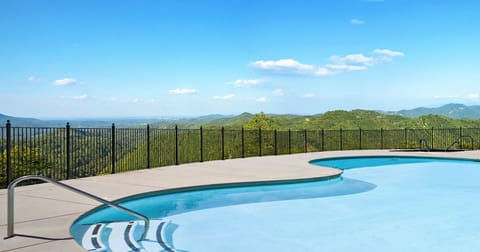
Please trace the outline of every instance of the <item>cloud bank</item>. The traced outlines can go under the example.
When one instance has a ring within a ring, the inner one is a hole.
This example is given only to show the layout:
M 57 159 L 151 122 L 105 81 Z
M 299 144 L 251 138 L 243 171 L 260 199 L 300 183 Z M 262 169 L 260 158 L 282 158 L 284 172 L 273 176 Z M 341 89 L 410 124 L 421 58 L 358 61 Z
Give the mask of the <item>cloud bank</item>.
M 403 52 L 394 51 L 389 49 L 376 49 L 368 55 L 360 54 L 352 54 L 344 56 L 333 56 L 329 57 L 330 63 L 320 66 L 302 63 L 292 58 L 276 60 L 261 60 L 251 63 L 252 67 L 263 71 L 275 74 L 297 75 L 310 76 L 327 76 L 339 74 L 346 72 L 367 70 L 370 67 L 386 62 L 393 61 L 394 58 L 404 56 Z
M 250 87 L 257 86 L 267 81 L 263 79 L 239 79 L 232 82 L 228 82 L 226 83 L 237 87 L 242 87 L 242 86 L 246 87 Z
M 197 92 L 197 90 L 196 89 L 180 88 L 176 88 L 178 89 L 174 89 L 167 91 L 171 94 L 175 95 L 179 95 L 196 94 Z
M 66 78 L 62 79 L 59 79 L 54 81 L 53 84 L 56 86 L 64 86 L 78 84 L 78 81 L 76 79 L 70 78 Z

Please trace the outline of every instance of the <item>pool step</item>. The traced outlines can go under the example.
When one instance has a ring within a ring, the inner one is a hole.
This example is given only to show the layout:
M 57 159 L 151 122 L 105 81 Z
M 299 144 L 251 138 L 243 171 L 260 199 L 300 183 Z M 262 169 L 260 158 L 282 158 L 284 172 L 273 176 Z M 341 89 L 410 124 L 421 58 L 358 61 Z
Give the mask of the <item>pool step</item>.
M 98 224 L 94 225 L 91 225 L 87 230 L 82 240 L 82 247 L 83 247 L 89 251 L 93 251 L 98 252 L 106 251 L 106 247 L 102 242 L 100 238 L 100 234 L 101 234 L 103 229 L 105 226 L 105 224 Z
M 168 221 L 162 220 L 151 220 L 149 229 L 144 240 L 140 240 L 144 226 L 142 221 L 116 222 L 106 224 L 102 223 L 91 225 L 88 227 L 82 239 L 82 247 L 89 251 L 101 252 L 102 251 L 118 251 L 123 252 L 127 251 L 144 252 L 152 251 L 173 252 L 179 252 L 171 244 L 171 237 L 169 237 L 168 230 L 169 225 L 175 225 Z

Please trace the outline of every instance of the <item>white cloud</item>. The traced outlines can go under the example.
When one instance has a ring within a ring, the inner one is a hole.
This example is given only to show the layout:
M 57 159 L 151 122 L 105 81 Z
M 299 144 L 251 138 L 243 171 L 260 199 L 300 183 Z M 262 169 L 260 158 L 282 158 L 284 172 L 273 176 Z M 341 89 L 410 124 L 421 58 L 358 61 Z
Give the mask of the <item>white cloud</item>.
M 85 100 L 89 98 L 90 97 L 86 94 L 82 94 L 84 95 L 74 96 L 73 95 L 72 99 L 77 100 Z
M 196 89 L 180 88 L 176 88 L 178 89 L 174 89 L 167 91 L 171 94 L 178 95 L 195 94 L 197 93 L 197 91 Z
M 467 95 L 467 98 L 473 100 L 478 100 L 480 98 L 480 94 L 478 93 L 471 93 Z
M 274 61 L 270 60 L 271 61 L 266 61 L 260 60 L 251 64 L 256 68 L 263 70 L 275 72 L 285 74 L 310 75 L 319 76 L 323 76 L 333 74 L 329 70 L 323 67 L 314 66 L 314 65 L 303 64 L 293 59 L 282 59 Z
M 76 84 L 79 82 L 75 79 L 69 78 L 66 78 L 62 79 L 56 80 L 52 83 L 56 86 L 64 86 Z
M 284 90 L 280 89 L 276 89 L 273 91 L 273 95 L 276 96 L 283 96 L 285 95 Z
M 260 97 L 255 100 L 255 101 L 260 103 L 264 103 L 270 101 L 265 97 Z
M 279 59 L 281 60 L 273 61 L 262 61 L 264 60 L 254 62 L 253 65 L 263 69 L 275 70 L 294 69 L 298 70 L 299 71 L 310 71 L 314 69 L 315 67 L 311 65 L 303 64 L 295 60 L 291 59 Z
M 374 64 L 375 63 L 375 59 L 371 57 L 368 57 L 362 54 L 351 54 L 343 57 L 337 56 L 332 56 L 331 55 L 330 60 L 337 64 L 359 64 L 369 66 Z
M 266 71 L 279 74 L 291 74 L 307 76 L 326 76 L 338 74 L 345 72 L 367 70 L 368 68 L 381 63 L 391 61 L 396 57 L 404 56 L 403 52 L 394 51 L 387 49 L 375 49 L 371 55 L 357 54 L 351 54 L 344 56 L 332 56 L 328 59 L 332 62 L 322 66 L 318 66 L 309 64 L 305 64 L 293 59 L 267 60 L 269 61 L 262 60 L 254 62 L 251 65 L 255 68 Z
M 395 57 L 399 57 L 404 56 L 404 53 L 402 52 L 394 51 L 387 49 L 375 49 L 373 52 L 376 54 L 392 58 Z
M 364 65 L 356 65 L 338 64 L 328 64 L 327 63 L 326 68 L 337 71 L 355 71 L 366 70 L 368 67 Z
M 303 97 L 304 98 L 309 99 L 315 97 L 315 94 L 311 93 L 306 93 L 308 94 L 304 94 Z
M 351 19 L 350 22 L 351 24 L 356 25 L 361 25 L 365 23 L 365 22 L 364 20 L 356 19 Z
M 259 85 L 267 81 L 264 79 L 239 79 L 232 82 L 227 82 L 227 84 L 233 85 L 237 87 L 245 86 L 246 87 L 251 87 Z
M 227 94 L 229 95 L 219 96 L 214 96 L 213 99 L 218 100 L 228 100 L 232 99 L 235 95 L 233 94 Z

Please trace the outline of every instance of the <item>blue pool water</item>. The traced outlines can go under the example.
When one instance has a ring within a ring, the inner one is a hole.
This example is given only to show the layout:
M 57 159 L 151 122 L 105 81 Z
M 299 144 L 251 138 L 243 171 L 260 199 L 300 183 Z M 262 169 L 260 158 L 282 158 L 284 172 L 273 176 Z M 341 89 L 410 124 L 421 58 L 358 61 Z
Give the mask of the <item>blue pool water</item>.
M 129 235 L 125 230 L 116 231 L 118 227 L 132 218 L 113 209 L 107 208 L 90 213 L 79 219 L 71 228 L 72 236 L 89 250 L 94 240 L 101 245 L 95 251 L 128 251 L 115 242 L 122 243 L 130 236 L 131 242 L 126 244 L 134 251 L 132 246 L 144 251 L 366 251 L 477 251 L 480 245 L 480 162 L 446 159 L 381 157 L 358 158 L 315 160 L 310 163 L 344 169 L 342 177 L 327 181 L 274 185 L 213 189 L 162 195 L 151 194 L 145 197 L 133 198 L 121 204 L 152 217 L 160 227 L 149 233 L 146 240 L 139 241 L 143 228 L 141 221 L 133 223 Z M 103 223 L 102 232 L 93 232 L 94 239 L 86 236 L 97 223 Z

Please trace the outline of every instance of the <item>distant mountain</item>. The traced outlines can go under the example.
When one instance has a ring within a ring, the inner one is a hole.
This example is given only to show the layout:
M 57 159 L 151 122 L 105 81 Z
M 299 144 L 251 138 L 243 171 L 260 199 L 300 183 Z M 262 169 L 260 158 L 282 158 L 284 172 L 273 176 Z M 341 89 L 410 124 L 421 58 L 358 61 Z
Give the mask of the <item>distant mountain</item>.
M 2 114 L 0 114 L 0 124 L 1 126 L 5 126 L 7 122 L 8 119 L 12 125 L 13 126 L 18 127 L 37 126 L 44 126 L 45 124 L 41 120 L 33 118 L 29 118 L 15 117 Z
M 421 107 L 409 110 L 401 110 L 393 113 L 395 114 L 407 117 L 414 118 L 426 115 L 441 115 L 449 117 L 458 119 L 463 118 L 480 119 L 480 105 L 472 106 L 468 106 L 461 104 L 457 104 L 451 103 L 453 104 L 449 104 L 439 107 L 435 108 L 431 108 Z
M 272 120 L 274 128 L 281 129 L 350 129 L 379 129 L 428 128 L 469 127 L 473 128 L 480 126 L 480 106 L 468 106 L 461 104 L 448 104 L 437 108 L 418 108 L 410 110 L 402 110 L 395 112 L 383 112 L 368 110 L 357 110 L 347 111 L 339 110 L 327 112 L 323 114 L 307 115 L 297 115 L 285 114 L 281 115 L 271 114 L 266 114 L 268 120 Z M 249 112 L 234 116 L 230 116 L 213 114 L 194 118 L 168 118 L 146 119 L 139 118 L 95 119 L 60 120 L 41 120 L 33 118 L 26 118 L 14 117 L 0 114 L 0 128 L 4 126 L 9 119 L 14 127 L 64 127 L 68 120 L 72 127 L 111 127 L 112 123 L 121 128 L 144 127 L 148 124 L 153 128 L 173 128 L 177 125 L 181 129 L 205 127 L 203 128 L 219 128 L 238 129 L 246 126 L 255 116 Z

